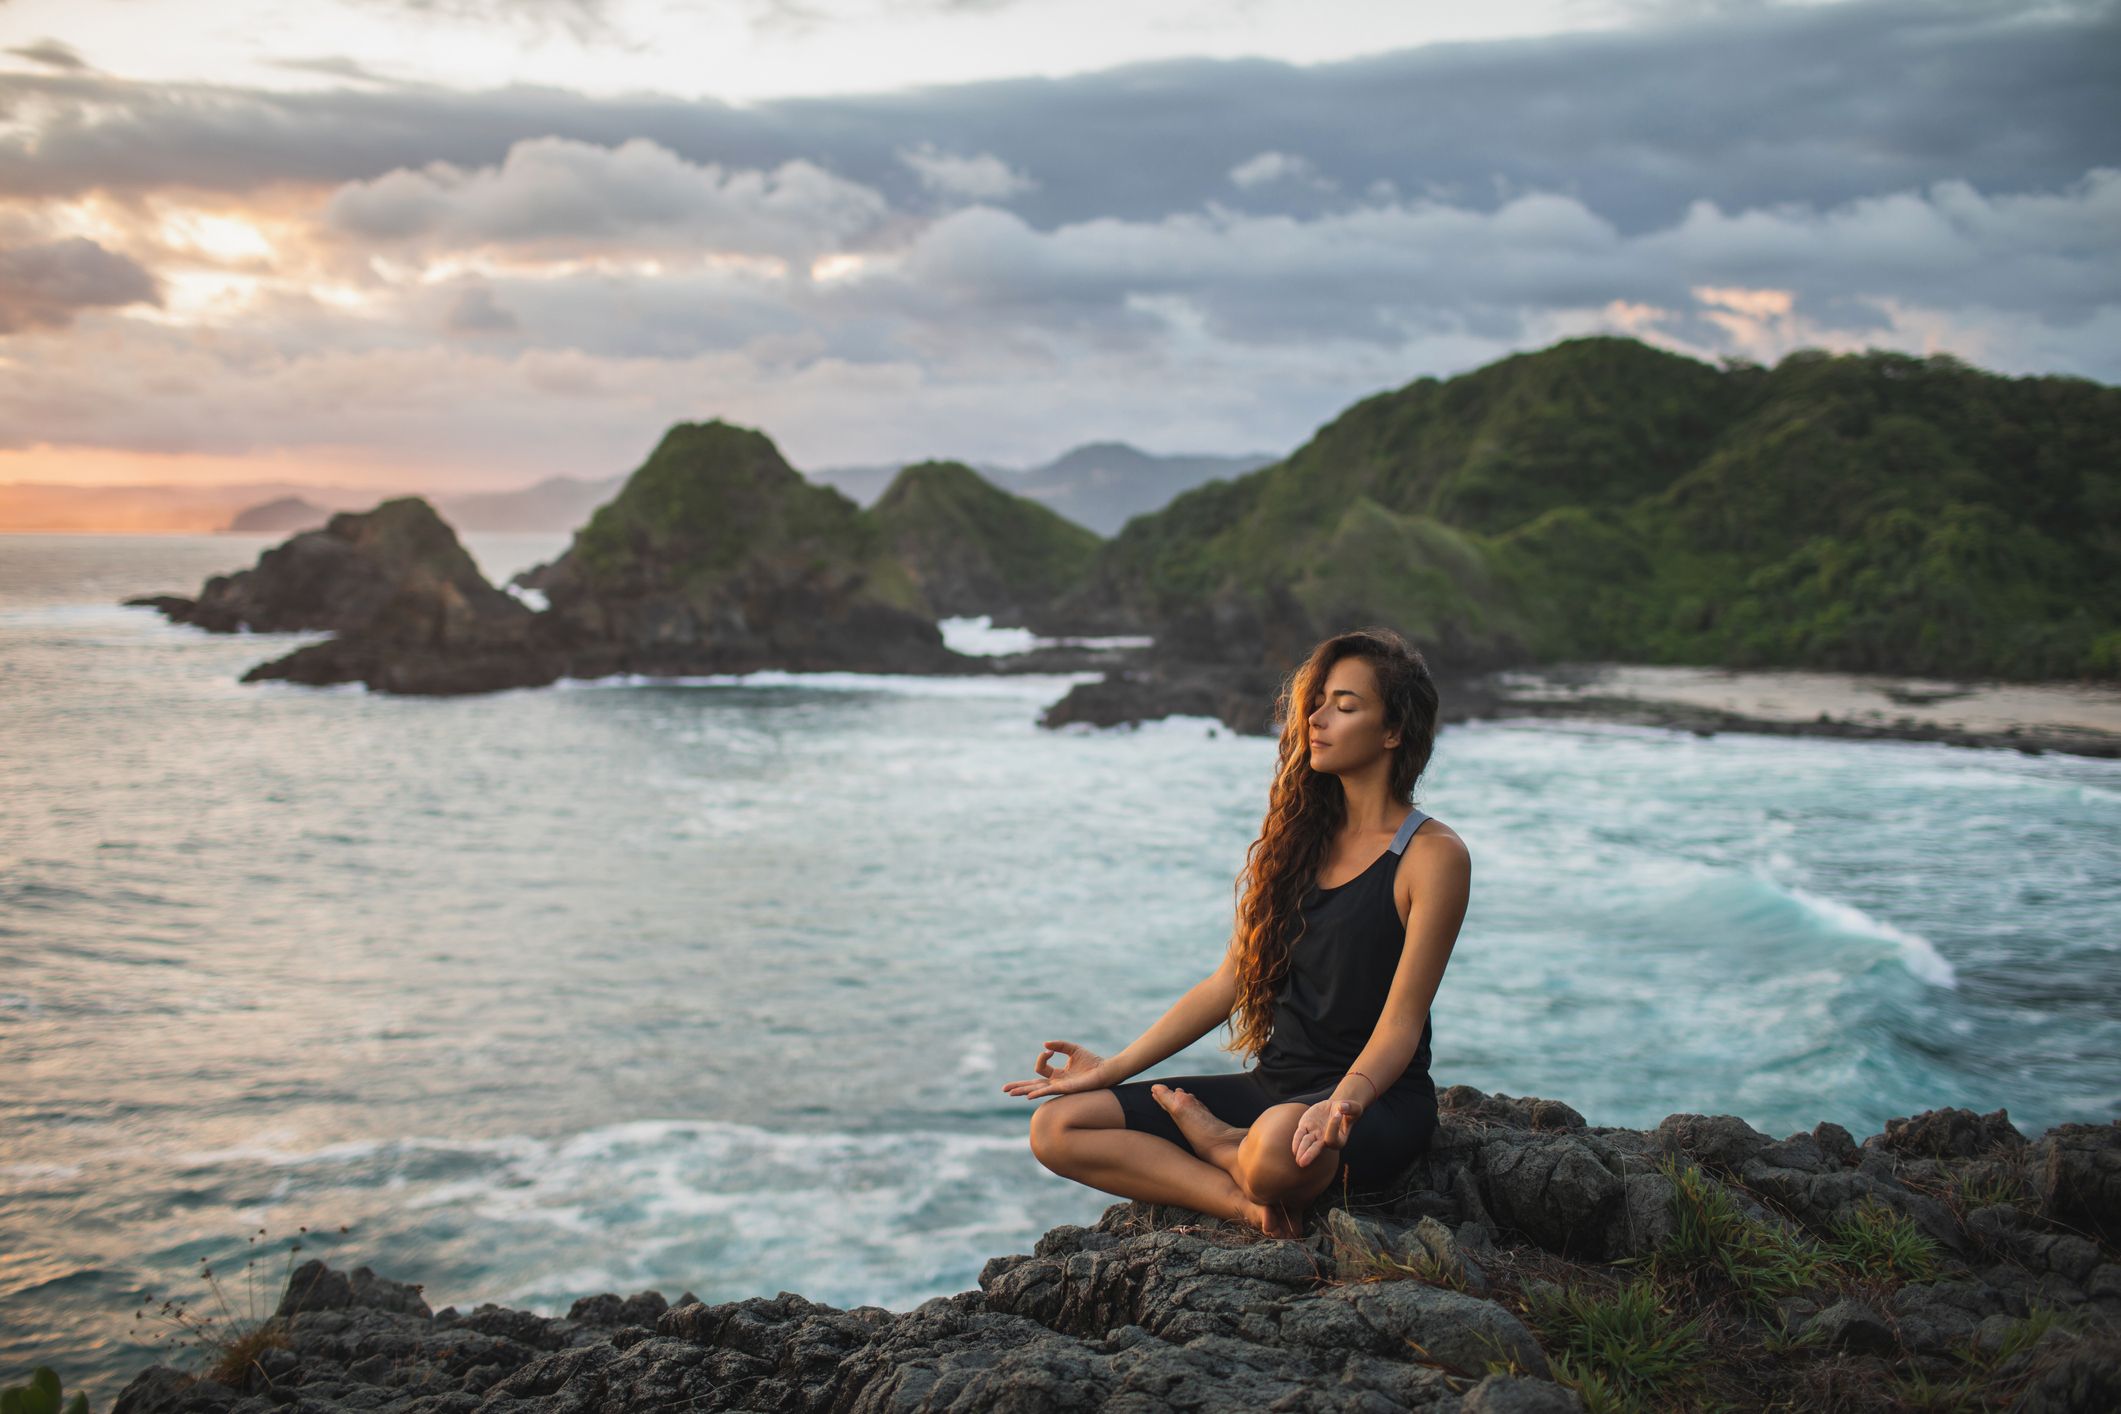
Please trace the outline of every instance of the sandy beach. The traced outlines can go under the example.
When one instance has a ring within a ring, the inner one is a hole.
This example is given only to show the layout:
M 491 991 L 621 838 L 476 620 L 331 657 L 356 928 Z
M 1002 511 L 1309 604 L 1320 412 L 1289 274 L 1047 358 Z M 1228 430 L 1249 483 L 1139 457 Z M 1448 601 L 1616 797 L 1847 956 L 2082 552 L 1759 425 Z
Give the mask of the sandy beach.
M 1493 673 L 1490 716 L 1520 712 L 1546 716 L 1587 716 L 1703 730 L 1746 730 L 1930 740 L 1974 746 L 2006 746 L 2029 751 L 2056 750 L 2102 757 L 2121 757 L 2121 685 L 2068 682 L 2027 683 L 1794 670 L 1748 670 L 1593 662 L 1561 664 Z

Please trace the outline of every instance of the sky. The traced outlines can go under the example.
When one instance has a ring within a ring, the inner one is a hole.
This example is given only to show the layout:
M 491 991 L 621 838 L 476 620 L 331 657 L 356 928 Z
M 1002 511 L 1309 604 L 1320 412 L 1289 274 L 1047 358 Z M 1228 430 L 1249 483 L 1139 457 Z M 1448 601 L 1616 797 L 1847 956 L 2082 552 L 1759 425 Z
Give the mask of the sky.
M 953 458 L 1023 467 L 1102 438 L 1163 452 L 1287 452 L 1360 397 L 1589 333 L 1624 333 L 1696 358 L 1772 362 L 1796 347 L 1948 352 L 1996 372 L 2121 378 L 2121 4 L 1975 0 L 1497 0 L 1479 5 L 1337 0 L 304 0 L 0 0 L 0 482 L 208 484 L 273 480 L 457 492 L 632 470 L 673 421 L 718 417 L 763 429 L 799 469 Z

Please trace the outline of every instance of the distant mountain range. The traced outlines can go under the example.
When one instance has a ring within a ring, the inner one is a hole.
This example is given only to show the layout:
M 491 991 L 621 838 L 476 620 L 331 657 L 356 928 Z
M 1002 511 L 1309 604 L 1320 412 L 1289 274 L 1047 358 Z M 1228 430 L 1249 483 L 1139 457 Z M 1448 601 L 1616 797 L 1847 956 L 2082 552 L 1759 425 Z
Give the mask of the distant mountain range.
M 197 488 L 154 485 L 78 487 L 47 483 L 0 483 L 0 532 L 33 532 L 288 533 L 322 526 L 335 511 L 369 509 L 386 500 L 421 492 L 263 481 Z M 1111 535 L 1134 516 L 1155 510 L 1182 491 L 1217 478 L 1236 476 L 1272 462 L 1273 455 L 1153 455 L 1119 441 L 1086 443 L 1039 467 L 1021 471 L 977 462 L 971 465 L 995 485 L 1036 502 L 1101 535 Z M 624 474 L 598 479 L 554 476 L 517 490 L 422 496 L 459 532 L 571 532 L 620 491 L 627 478 Z M 805 473 L 806 479 L 834 487 L 864 506 L 873 503 L 897 475 L 903 463 L 833 467 Z
M 1040 503 L 1065 518 L 1108 538 L 1133 517 L 1158 510 L 1180 493 L 1213 480 L 1240 476 L 1278 460 L 1275 454 L 1217 455 L 1153 455 L 1124 442 L 1102 441 L 1083 444 L 1040 466 L 1021 471 L 979 462 L 964 463 L 1002 491 Z M 833 485 L 865 507 L 873 505 L 896 478 L 904 463 L 834 468 L 806 474 L 810 479 Z

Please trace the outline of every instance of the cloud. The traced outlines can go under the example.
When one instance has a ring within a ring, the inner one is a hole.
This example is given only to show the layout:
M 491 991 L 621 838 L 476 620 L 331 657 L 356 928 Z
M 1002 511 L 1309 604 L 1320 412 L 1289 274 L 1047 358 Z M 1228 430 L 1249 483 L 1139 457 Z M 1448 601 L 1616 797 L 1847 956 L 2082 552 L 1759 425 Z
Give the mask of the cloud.
M 1296 182 L 1330 188 L 1335 185 L 1330 179 L 1320 176 L 1307 158 L 1277 151 L 1263 151 L 1230 169 L 1228 175 L 1232 183 L 1243 189 L 1251 189 L 1286 182 Z
M 178 327 L 128 333 L 124 361 L 39 349 L 36 380 L 0 394 L 0 424 L 144 449 L 236 451 L 254 443 L 354 441 L 440 455 L 509 455 L 516 470 L 567 471 L 595 431 L 620 440 L 645 420 L 709 412 L 755 417 L 810 466 L 927 451 L 1028 461 L 1096 431 L 1168 446 L 1188 426 L 1201 446 L 1289 445 L 1358 396 L 1586 331 L 1624 332 L 1708 359 L 1730 352 L 1770 362 L 1794 347 L 1948 349 L 2009 373 L 2073 369 L 2112 379 L 2121 374 L 2121 296 L 2101 247 L 2086 243 L 2121 197 L 2121 170 L 2103 169 L 2057 193 L 1987 195 L 1950 183 L 1822 210 L 1695 211 L 1664 229 L 1628 235 L 1571 196 L 1531 192 L 1492 211 L 1415 199 L 1305 219 L 1216 208 L 1137 223 L 1103 218 L 1042 231 L 1009 210 L 973 205 L 918 226 L 899 244 L 842 257 L 830 279 L 767 263 L 530 264 L 436 285 L 414 270 L 370 290 L 358 321 L 296 292 L 273 293 L 196 349 Z M 502 410 L 524 393 L 566 387 L 578 428 L 508 421 Z M 1881 254 L 1899 233 L 1940 228 L 1929 255 L 1894 278 Z M 2054 319 L 2004 301 L 2027 280 L 2076 294 Z M 438 327 L 460 338 L 414 358 L 404 331 Z M 171 378 L 182 367 L 186 397 L 117 396 Z M 374 415 L 348 420 L 331 400 L 344 390 Z M 468 426 L 492 431 L 484 453 Z
M 560 30 L 582 45 L 629 42 L 612 17 L 610 0 L 352 0 L 365 7 L 395 11 L 409 16 L 488 30 L 516 28 L 538 35 Z
M 0 75 L 0 107 L 37 106 L 33 128 L 0 132 L 0 190 L 55 196 L 180 188 L 247 194 L 282 182 L 342 184 L 441 161 L 467 170 L 497 164 L 518 141 L 551 136 L 608 147 L 645 137 L 690 162 L 766 168 L 801 157 L 907 207 L 931 191 L 902 151 L 980 153 L 1039 180 L 1010 204 L 1042 229 L 1101 216 L 1149 220 L 1230 194 L 1230 171 L 1265 152 L 1300 153 L 1317 177 L 1350 195 L 1387 181 L 1400 191 L 1490 208 L 1528 190 L 1571 194 L 1628 233 L 1669 225 L 1699 199 L 1733 211 L 1796 201 L 1820 206 L 1957 177 L 1984 191 L 2050 189 L 2120 159 L 2121 99 L 2107 56 L 2121 50 L 2121 6 L 2012 12 L 1978 0 L 1852 0 L 1843 4 L 1745 9 L 1647 28 L 1438 45 L 1303 67 L 1264 59 L 1155 61 L 1084 74 L 745 105 L 633 95 L 605 100 L 522 86 L 469 94 L 417 86 L 286 94 L 60 74 Z M 1254 201 L 1278 190 L 1293 210 L 1323 210 L 1321 189 L 1287 183 L 1250 192 Z
M 44 38 L 25 45 L 9 47 L 5 52 L 27 59 L 34 63 L 57 70 L 82 73 L 93 72 L 92 66 L 72 47 L 54 38 Z
M 985 201 L 1001 200 L 1033 189 L 1039 184 L 1027 176 L 1013 171 L 1006 162 L 988 152 L 967 157 L 940 152 L 932 142 L 923 142 L 917 148 L 900 150 L 897 156 L 918 174 L 923 184 L 936 192 Z
M 162 301 L 153 276 L 129 258 L 110 252 L 87 238 L 73 237 L 38 244 L 0 249 L 0 335 L 34 328 L 65 328 L 81 310 L 118 307 L 138 303 L 158 304 Z
M 476 285 L 462 291 L 451 306 L 444 325 L 452 333 L 484 334 L 516 331 L 521 326 L 515 315 L 497 303 L 490 289 Z
M 272 66 L 294 72 L 312 73 L 374 84 L 408 86 L 401 81 L 379 73 L 372 68 L 346 56 L 326 55 L 322 56 L 281 58 L 263 61 Z
M 1160 62 L 1089 75 L 733 107 L 648 97 L 602 100 L 525 87 L 467 95 L 400 83 L 300 94 L 137 84 L 72 73 L 0 76 L 0 305 L 11 377 L 0 381 L 0 439 L 166 451 L 362 445 L 403 464 L 485 468 L 488 476 L 623 470 L 610 454 L 676 417 L 727 416 L 764 425 L 802 466 L 930 454 L 1028 462 L 1095 434 L 1171 449 L 1290 446 L 1357 397 L 1583 332 L 1623 331 L 1687 353 L 1775 359 L 1793 347 L 1947 349 L 1989 368 L 2121 379 L 2120 104 L 2104 71 L 2120 8 L 1999 14 L 1960 0 L 1858 0 L 1820 8 L 1664 6 L 1657 28 L 1440 47 L 1306 68 L 1260 60 Z
M 570 139 L 543 138 L 520 141 L 494 166 L 467 171 L 441 161 L 342 187 L 327 202 L 323 218 L 336 232 L 380 246 L 413 245 L 434 248 L 508 246 L 548 253 L 589 249 L 705 246 L 713 251 L 797 255 L 813 249 L 831 249 L 879 224 L 889 211 L 880 194 L 837 177 L 806 159 L 789 159 L 770 172 L 691 163 L 649 139 L 635 138 L 610 149 Z

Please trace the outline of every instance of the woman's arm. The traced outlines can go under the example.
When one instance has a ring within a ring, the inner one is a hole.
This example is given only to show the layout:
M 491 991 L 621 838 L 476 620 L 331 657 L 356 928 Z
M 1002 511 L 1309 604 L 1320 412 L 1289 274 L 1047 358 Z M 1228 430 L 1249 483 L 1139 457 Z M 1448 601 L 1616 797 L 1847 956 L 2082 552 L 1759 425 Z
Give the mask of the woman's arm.
M 1229 1017 L 1236 1002 L 1234 935 L 1217 970 L 1193 986 L 1136 1040 L 1105 1063 L 1114 1085 L 1156 1065 L 1195 1042 Z
M 1470 856 L 1457 834 L 1434 829 L 1417 833 L 1409 843 L 1408 869 L 1413 893 L 1402 953 L 1382 1012 L 1369 1041 L 1328 1101 L 1350 1101 L 1365 1111 L 1377 1096 L 1400 1079 L 1419 1047 L 1421 1036 L 1467 909 L 1470 891 Z

